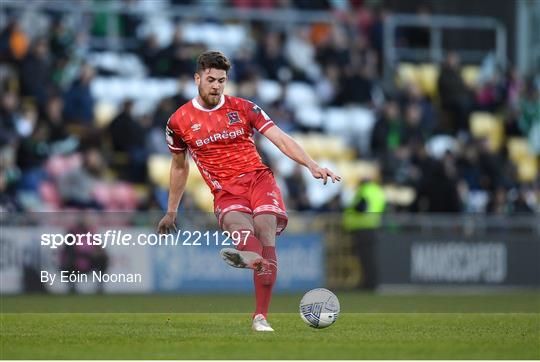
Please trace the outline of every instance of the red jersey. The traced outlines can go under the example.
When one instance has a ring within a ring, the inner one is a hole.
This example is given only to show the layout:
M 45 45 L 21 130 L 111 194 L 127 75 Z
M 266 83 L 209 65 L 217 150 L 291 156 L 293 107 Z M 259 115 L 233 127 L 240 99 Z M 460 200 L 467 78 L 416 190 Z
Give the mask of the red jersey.
M 263 110 L 253 103 L 241 98 L 223 95 L 218 105 L 211 109 L 207 109 L 201 106 L 195 98 L 181 106 L 168 120 L 166 130 L 166 138 L 169 149 L 172 153 L 179 153 L 188 150 L 198 167 L 201 174 L 213 193 L 218 191 L 230 180 L 242 174 L 256 170 L 269 169 L 262 162 L 261 158 L 256 149 L 253 137 L 254 128 L 262 134 L 275 125 Z

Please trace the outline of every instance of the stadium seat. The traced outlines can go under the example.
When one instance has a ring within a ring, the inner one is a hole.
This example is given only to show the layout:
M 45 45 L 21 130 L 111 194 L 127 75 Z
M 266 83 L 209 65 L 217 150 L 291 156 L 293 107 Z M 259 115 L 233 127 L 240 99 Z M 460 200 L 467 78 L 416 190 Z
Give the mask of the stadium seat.
M 415 189 L 411 187 L 398 185 L 389 184 L 383 186 L 385 197 L 388 204 L 404 207 L 410 206 L 416 198 L 416 193 Z
M 104 100 L 98 100 L 94 107 L 94 114 L 95 116 L 94 123 L 98 129 L 105 129 L 118 113 L 118 105 L 112 102 Z
M 527 139 L 522 137 L 512 137 L 507 140 L 507 146 L 510 159 L 515 163 L 517 167 L 518 179 L 523 182 L 530 182 L 534 181 L 538 174 L 538 162 L 536 157 L 531 150 Z
M 191 99 L 197 96 L 198 94 L 198 90 L 196 85 L 190 80 L 185 81 L 187 82 L 182 83 L 181 88 L 181 92 L 183 96 L 187 99 Z
M 510 137 L 507 141 L 507 145 L 509 156 L 512 161 L 517 162 L 521 159 L 528 156 L 532 156 L 527 139 L 523 137 Z
M 323 121 L 323 113 L 320 107 L 312 105 L 307 105 L 303 107 L 298 107 L 296 110 L 296 117 L 299 123 L 303 126 L 307 128 L 321 128 Z
M 333 134 L 345 135 L 349 134 L 349 116 L 347 110 L 342 108 L 336 107 L 328 107 L 324 115 L 324 119 L 323 126 L 326 133 Z
M 316 160 L 326 159 L 331 161 L 348 160 L 354 158 L 354 151 L 348 147 L 341 137 L 319 133 L 311 133 L 307 134 L 293 134 L 292 136 L 306 151 L 310 156 Z
M 417 67 L 413 64 L 409 63 L 401 63 L 397 66 L 396 75 L 396 82 L 399 87 L 403 87 L 409 83 L 417 83 L 418 79 L 417 71 Z
M 121 76 L 132 77 L 143 77 L 146 73 L 145 67 L 137 55 L 132 53 L 122 53 L 103 51 L 105 52 L 92 52 L 87 55 L 88 63 L 98 70 L 114 73 Z
M 119 182 L 111 185 L 111 193 L 113 197 L 114 203 L 114 210 L 131 211 L 135 210 L 137 208 L 138 200 L 138 196 L 134 186 L 128 183 L 124 182 Z
M 471 114 L 469 121 L 471 134 L 476 138 L 484 138 L 488 139 L 489 145 L 491 150 L 495 151 L 499 150 L 502 145 L 504 134 L 503 121 L 491 113 L 485 112 L 475 112 Z
M 292 108 L 309 106 L 310 105 L 318 105 L 318 98 L 312 86 L 307 83 L 303 82 L 292 82 L 288 84 L 286 91 L 286 104 Z
M 439 74 L 439 69 L 437 65 L 429 63 L 418 65 L 416 74 L 417 76 L 418 83 L 424 94 L 432 98 L 436 97 L 437 93 L 437 81 Z
M 528 155 L 520 158 L 517 162 L 517 167 L 518 179 L 522 182 L 533 182 L 536 178 L 538 174 L 538 161 L 536 157 L 532 155 Z
M 150 181 L 154 184 L 160 187 L 165 188 L 169 188 L 169 177 L 171 157 L 166 155 L 153 154 L 149 157 L 147 162 L 148 174 Z
M 364 160 L 358 160 L 356 161 L 342 161 L 337 163 L 337 173 L 343 178 L 344 187 L 350 189 L 354 190 L 362 179 L 368 179 L 377 180 L 379 177 L 379 168 L 376 163 Z
M 441 159 L 447 151 L 453 152 L 457 150 L 457 142 L 455 138 L 451 136 L 447 135 L 436 135 L 427 141 L 426 146 L 426 150 L 429 155 L 437 159 Z
M 279 82 L 272 80 L 264 79 L 257 82 L 257 92 L 261 101 L 265 104 L 270 104 L 276 101 L 280 98 L 283 91 L 281 86 Z
M 54 183 L 47 181 L 45 181 L 39 184 L 39 193 L 42 200 L 48 205 L 50 209 L 49 211 L 56 210 L 60 209 L 62 202 L 60 195 Z
M 223 25 L 210 23 L 192 22 L 185 22 L 182 26 L 182 33 L 184 41 L 188 43 L 200 43 L 205 44 L 208 49 L 216 49 L 218 48 L 225 53 L 232 53 L 246 44 L 247 32 L 246 27 L 238 24 L 225 24 Z
M 45 169 L 48 174 L 54 179 L 58 178 L 61 175 L 81 167 L 82 163 L 82 157 L 80 153 L 76 153 L 69 155 L 59 155 L 51 156 L 47 161 L 45 165 Z
M 365 107 L 352 107 L 348 109 L 348 116 L 350 120 L 350 129 L 354 135 L 355 140 L 358 147 L 363 155 L 368 155 L 370 152 L 370 143 L 372 130 L 374 126 L 376 120 L 375 115 L 372 110 Z
M 310 202 L 313 207 L 317 208 L 322 206 L 333 198 L 341 192 L 342 187 L 343 187 L 341 183 L 333 183 L 330 181 L 325 185 L 318 179 L 313 178 L 311 172 L 306 168 L 302 168 L 302 176 L 307 188 L 307 196 Z M 336 166 L 331 162 L 322 160 L 318 163 L 323 167 L 327 167 L 335 170 Z
M 206 187 L 199 187 L 190 192 L 191 193 L 198 208 L 206 212 L 213 212 L 213 196 L 211 192 Z
M 465 65 L 467 66 L 463 66 L 461 71 L 461 75 L 466 85 L 472 88 L 476 86 L 480 72 L 480 68 L 477 66 L 469 65 Z

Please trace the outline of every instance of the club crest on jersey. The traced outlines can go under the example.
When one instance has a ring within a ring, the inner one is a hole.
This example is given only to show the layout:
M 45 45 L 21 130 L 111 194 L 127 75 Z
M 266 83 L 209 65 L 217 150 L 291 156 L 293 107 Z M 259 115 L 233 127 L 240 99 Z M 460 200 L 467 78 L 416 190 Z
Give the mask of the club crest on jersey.
M 228 124 L 230 125 L 241 122 L 241 120 L 239 116 L 238 112 L 234 111 L 235 112 L 231 112 L 227 113 L 227 116 L 229 120 L 229 122 Z
M 201 125 L 198 123 L 197 124 L 193 124 L 191 127 L 192 131 L 199 131 L 201 129 Z

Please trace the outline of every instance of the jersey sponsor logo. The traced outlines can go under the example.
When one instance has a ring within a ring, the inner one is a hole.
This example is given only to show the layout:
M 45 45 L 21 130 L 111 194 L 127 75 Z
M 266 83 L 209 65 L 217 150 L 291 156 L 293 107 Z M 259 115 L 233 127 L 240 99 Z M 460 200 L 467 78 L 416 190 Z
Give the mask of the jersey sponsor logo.
M 229 120 L 229 125 L 230 125 L 241 122 L 241 120 L 239 116 L 238 112 L 234 111 L 235 112 L 231 112 L 227 113 L 227 116 Z
M 238 137 L 239 136 L 244 135 L 245 132 L 244 129 L 240 129 L 236 130 L 230 131 L 225 130 L 220 133 L 216 133 L 206 138 L 202 139 L 196 139 L 195 143 L 197 147 L 201 147 L 208 144 L 219 141 L 229 139 L 234 139 Z

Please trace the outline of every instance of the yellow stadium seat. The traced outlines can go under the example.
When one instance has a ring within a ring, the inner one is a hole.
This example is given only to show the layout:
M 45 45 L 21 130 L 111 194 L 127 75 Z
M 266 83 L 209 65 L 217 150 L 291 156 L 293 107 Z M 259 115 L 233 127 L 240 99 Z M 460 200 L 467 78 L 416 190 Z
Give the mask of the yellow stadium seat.
M 342 177 L 344 184 L 344 188 L 355 189 L 361 180 L 364 179 L 379 180 L 379 167 L 377 163 L 363 160 L 358 160 L 356 161 L 343 161 L 337 162 L 337 173 Z
M 154 184 L 163 188 L 169 188 L 169 176 L 171 157 L 164 155 L 154 154 L 149 157 L 147 163 L 148 174 L 150 179 Z
M 522 137 L 512 137 L 508 139 L 507 144 L 510 159 L 515 162 L 524 157 L 532 155 L 530 151 L 528 142 L 526 138 Z
M 418 83 L 420 87 L 424 94 L 432 98 L 437 95 L 437 82 L 439 75 L 439 69 L 437 65 L 429 63 L 425 63 L 427 64 L 422 64 L 417 67 L 417 75 Z
M 292 136 L 305 150 L 313 159 L 318 160 L 322 160 L 322 159 L 334 161 L 344 160 L 350 160 L 354 158 L 354 151 L 346 145 L 343 139 L 339 136 L 327 135 L 320 133 L 312 133 L 308 134 L 293 134 Z
M 169 178 L 171 157 L 167 155 L 154 154 L 149 157 L 147 162 L 148 172 L 151 181 L 155 184 L 161 187 L 168 188 L 169 186 Z M 206 187 L 204 181 L 193 160 L 190 160 L 190 170 L 187 182 L 186 189 L 191 190 L 201 187 Z
M 517 167 L 518 179 L 522 182 L 533 182 L 536 178 L 538 174 L 538 163 L 536 157 L 532 155 L 528 155 L 521 158 L 517 161 Z
M 414 188 L 406 186 L 402 186 L 389 184 L 383 186 L 384 192 L 386 198 L 386 202 L 389 204 L 405 207 L 411 205 L 414 201 L 416 197 L 416 192 Z
M 409 63 L 400 63 L 397 68 L 396 77 L 396 82 L 399 88 L 409 83 L 418 83 L 418 77 L 417 73 L 418 73 L 416 65 Z
M 475 87 L 476 85 L 480 70 L 480 67 L 471 65 L 467 65 L 462 67 L 461 74 L 463 80 L 467 86 L 471 87 Z
M 475 112 L 470 115 L 469 123 L 471 134 L 476 138 L 484 138 L 488 139 L 489 145 L 491 150 L 495 151 L 499 150 L 503 143 L 504 135 L 503 121 L 499 118 L 492 114 L 487 112 Z
M 94 112 L 95 116 L 94 123 L 97 128 L 103 129 L 109 125 L 109 124 L 118 113 L 118 107 L 112 103 L 103 101 L 101 101 L 96 103 L 94 107 Z
M 196 189 L 192 192 L 192 195 L 197 206 L 202 210 L 206 212 L 213 212 L 213 195 L 207 188 L 205 184 L 204 187 L 200 187 Z

